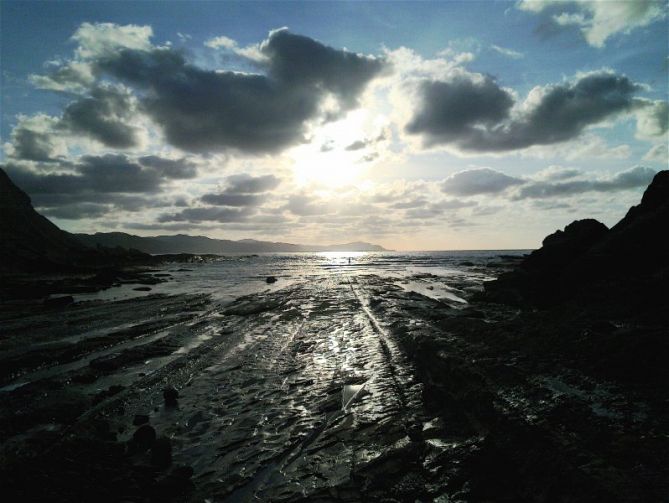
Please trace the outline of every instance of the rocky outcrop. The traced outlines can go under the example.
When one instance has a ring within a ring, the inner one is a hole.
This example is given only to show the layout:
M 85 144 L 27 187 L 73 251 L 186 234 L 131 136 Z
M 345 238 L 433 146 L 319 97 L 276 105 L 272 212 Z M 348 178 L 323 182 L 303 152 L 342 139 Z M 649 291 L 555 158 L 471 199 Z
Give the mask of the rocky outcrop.
M 669 171 L 661 171 L 656 175 L 644 194 L 640 204 L 631 208 L 623 219 L 610 229 L 593 219 L 575 221 L 564 229 L 548 236 L 543 242 L 541 248 L 533 252 L 513 271 L 502 275 L 495 281 L 486 284 L 486 297 L 491 300 L 515 304 L 530 304 L 541 307 L 572 301 L 585 302 L 585 305 L 608 303 L 613 309 L 623 305 L 631 312 L 649 311 L 657 314 L 657 307 L 669 282 L 669 183 Z
M 64 272 L 74 272 L 94 270 L 114 266 L 151 262 L 151 257 L 141 252 L 120 248 L 88 247 L 73 235 L 59 228 L 35 210 L 28 195 L 15 185 L 4 171 L 0 168 L 0 274 Z
M 75 259 L 88 253 L 86 247 L 71 235 L 63 231 L 33 209 L 30 198 L 12 182 L 4 171 L 0 168 L 0 269 L 14 272 L 18 270 L 47 270 L 72 264 Z

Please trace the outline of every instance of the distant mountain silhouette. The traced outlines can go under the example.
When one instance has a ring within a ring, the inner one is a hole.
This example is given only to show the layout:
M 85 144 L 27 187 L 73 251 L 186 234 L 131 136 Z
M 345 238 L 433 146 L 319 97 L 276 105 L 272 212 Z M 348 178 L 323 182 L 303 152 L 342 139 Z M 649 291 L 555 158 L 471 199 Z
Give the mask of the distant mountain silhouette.
M 243 253 L 283 252 L 360 251 L 386 251 L 381 246 L 363 242 L 355 242 L 343 244 L 325 246 L 319 245 L 303 245 L 280 242 L 272 242 L 249 239 L 237 240 L 214 239 L 203 236 L 194 236 L 181 234 L 175 235 L 164 235 L 148 237 L 143 237 L 120 232 L 109 232 L 111 233 L 81 234 L 74 234 L 80 241 L 90 247 L 100 246 L 129 248 L 152 254 L 170 254 L 181 253 L 204 254 Z

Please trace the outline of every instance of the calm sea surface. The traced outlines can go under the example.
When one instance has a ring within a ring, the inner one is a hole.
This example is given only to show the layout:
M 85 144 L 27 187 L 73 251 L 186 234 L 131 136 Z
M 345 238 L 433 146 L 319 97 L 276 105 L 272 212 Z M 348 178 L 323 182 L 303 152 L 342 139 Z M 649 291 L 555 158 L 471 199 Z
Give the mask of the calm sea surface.
M 124 285 L 99 292 L 77 296 L 77 300 L 119 299 L 156 293 L 174 294 L 187 293 L 207 293 L 219 301 L 229 302 L 241 296 L 268 290 L 274 290 L 305 281 L 318 281 L 324 277 L 333 275 L 350 276 L 372 274 L 394 279 L 403 287 L 434 297 L 453 297 L 448 288 L 450 282 L 461 282 L 464 276 L 477 282 L 493 279 L 496 273 L 496 268 L 487 267 L 489 263 L 498 262 L 501 255 L 516 256 L 526 254 L 529 250 L 488 250 L 482 251 L 380 252 L 338 252 L 241 255 L 225 255 L 215 262 L 188 264 L 166 264 L 163 271 L 173 275 L 170 281 L 152 286 L 151 292 L 136 292 L 132 289 L 138 285 Z M 275 276 L 278 281 L 269 286 L 264 280 L 269 276 Z

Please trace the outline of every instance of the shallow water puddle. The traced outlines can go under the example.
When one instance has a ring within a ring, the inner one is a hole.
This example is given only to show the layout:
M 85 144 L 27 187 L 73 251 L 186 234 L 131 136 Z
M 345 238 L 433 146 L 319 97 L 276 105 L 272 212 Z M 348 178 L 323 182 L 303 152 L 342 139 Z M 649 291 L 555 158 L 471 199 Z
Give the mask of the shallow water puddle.
M 352 404 L 364 389 L 366 383 L 361 384 L 357 384 L 345 385 L 342 390 L 342 409 L 346 409 L 350 405 Z

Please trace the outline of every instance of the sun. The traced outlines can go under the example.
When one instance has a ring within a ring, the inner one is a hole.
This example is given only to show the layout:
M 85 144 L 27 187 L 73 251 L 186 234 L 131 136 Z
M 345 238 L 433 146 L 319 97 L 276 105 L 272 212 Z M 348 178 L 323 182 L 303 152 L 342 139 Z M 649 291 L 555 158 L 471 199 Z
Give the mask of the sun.
M 325 188 L 338 188 L 358 182 L 366 168 L 352 152 L 342 151 L 331 151 L 327 152 L 313 151 L 311 152 L 302 152 L 296 157 L 293 165 L 295 180 L 298 185 L 319 185 Z
M 359 182 L 371 163 L 370 162 L 376 155 L 368 139 L 378 134 L 379 127 L 369 110 L 362 109 L 350 113 L 343 119 L 326 124 L 312 130 L 310 143 L 293 148 L 290 155 L 293 160 L 293 165 L 295 180 L 299 185 L 319 185 L 325 188 L 338 188 Z

